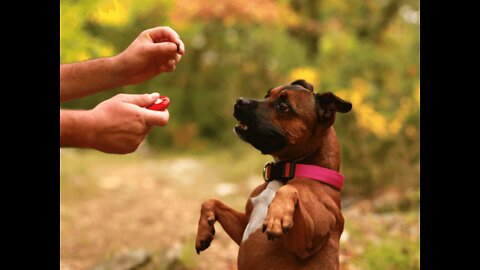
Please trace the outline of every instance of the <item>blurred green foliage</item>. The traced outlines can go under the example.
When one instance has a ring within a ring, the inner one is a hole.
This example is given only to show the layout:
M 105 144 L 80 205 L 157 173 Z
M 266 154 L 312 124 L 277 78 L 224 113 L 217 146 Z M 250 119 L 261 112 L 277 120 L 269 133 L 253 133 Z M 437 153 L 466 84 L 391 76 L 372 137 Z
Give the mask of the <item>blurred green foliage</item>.
M 391 212 L 387 214 L 369 213 L 364 213 L 360 216 L 349 216 L 352 220 L 346 223 L 346 229 L 351 235 L 348 241 L 343 242 L 343 249 L 346 254 L 349 254 L 352 264 L 360 267 L 357 269 L 382 270 L 420 269 L 420 240 L 418 236 L 419 209 L 402 214 Z
M 124 50 L 142 30 L 162 25 L 170 26 L 178 32 L 186 45 L 186 53 L 173 73 L 164 74 L 138 85 L 119 88 L 61 104 L 62 108 L 89 109 L 117 93 L 141 93 L 157 91 L 171 98 L 169 126 L 162 128 L 154 128 L 147 141 L 154 147 L 182 150 L 201 150 L 241 143 L 232 132 L 235 121 L 232 115 L 234 100 L 240 96 L 263 98 L 268 88 L 303 78 L 313 83 L 317 91 L 331 91 L 354 104 L 352 112 L 337 117 L 336 128 L 342 147 L 342 172 L 348 180 L 344 193 L 353 196 L 372 196 L 394 185 L 398 187 L 419 187 L 419 101 L 420 97 L 419 74 L 419 1 L 413 0 L 245 0 L 239 1 L 217 0 L 154 0 L 135 1 L 131 0 L 61 0 L 61 64 L 94 58 L 111 56 Z

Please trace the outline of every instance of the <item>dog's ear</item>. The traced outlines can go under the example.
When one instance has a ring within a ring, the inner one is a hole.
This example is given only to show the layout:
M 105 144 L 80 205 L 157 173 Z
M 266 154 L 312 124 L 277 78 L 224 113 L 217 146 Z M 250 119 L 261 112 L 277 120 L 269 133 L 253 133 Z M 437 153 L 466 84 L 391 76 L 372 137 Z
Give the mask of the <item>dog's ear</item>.
M 352 108 L 352 104 L 351 103 L 340 98 L 330 92 L 326 92 L 324 93 L 320 93 L 316 94 L 317 106 L 318 111 L 320 119 L 324 120 L 332 118 L 335 112 L 345 113 L 349 112 Z
M 313 92 L 314 90 L 314 89 L 313 85 L 302 79 L 298 79 L 300 80 L 297 80 L 291 83 L 291 85 L 299 85 Z

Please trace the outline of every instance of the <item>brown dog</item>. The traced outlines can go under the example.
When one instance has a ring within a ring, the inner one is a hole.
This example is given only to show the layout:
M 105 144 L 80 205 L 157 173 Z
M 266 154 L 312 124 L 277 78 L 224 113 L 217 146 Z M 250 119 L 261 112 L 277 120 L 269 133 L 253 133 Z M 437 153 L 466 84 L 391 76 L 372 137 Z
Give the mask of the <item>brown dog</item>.
M 215 234 L 214 224 L 217 220 L 226 232 L 240 247 L 237 261 L 239 270 L 270 269 L 316 269 L 327 270 L 339 268 L 339 241 L 344 225 L 340 204 L 340 190 L 343 177 L 338 172 L 340 167 L 339 146 L 333 126 L 336 112 L 346 113 L 351 110 L 352 105 L 329 92 L 314 94 L 312 85 L 303 80 L 297 80 L 290 85 L 277 87 L 269 90 L 264 100 L 238 99 L 234 107 L 234 116 L 240 122 L 235 127 L 235 131 L 239 137 L 265 154 L 271 154 L 276 162 L 265 167 L 264 177 L 267 181 L 255 189 L 247 202 L 245 213 L 241 213 L 214 199 L 209 200 L 202 204 L 196 240 L 197 253 L 208 248 Z M 300 166 L 316 168 L 340 177 L 327 184 L 329 178 L 299 176 Z

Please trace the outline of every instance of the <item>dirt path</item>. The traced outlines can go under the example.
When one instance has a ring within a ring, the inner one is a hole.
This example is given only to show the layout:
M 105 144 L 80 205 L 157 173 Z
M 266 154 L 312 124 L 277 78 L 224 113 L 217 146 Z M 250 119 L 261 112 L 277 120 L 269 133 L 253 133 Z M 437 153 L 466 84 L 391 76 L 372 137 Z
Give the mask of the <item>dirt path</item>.
M 182 265 L 191 269 L 235 269 L 238 248 L 219 227 L 215 241 L 209 249 L 198 257 L 195 251 L 194 245 L 200 205 L 206 198 L 217 197 L 230 203 L 245 200 L 249 189 L 233 183 L 223 182 L 212 171 L 211 165 L 197 159 L 181 157 L 167 160 L 145 159 L 141 162 L 127 159 L 103 160 L 109 156 L 72 151 L 62 151 L 62 168 L 63 172 L 61 202 L 61 269 L 89 269 L 100 262 L 107 260 L 116 254 L 132 250 L 145 250 L 152 254 L 154 259 L 155 269 L 162 269 L 177 260 Z

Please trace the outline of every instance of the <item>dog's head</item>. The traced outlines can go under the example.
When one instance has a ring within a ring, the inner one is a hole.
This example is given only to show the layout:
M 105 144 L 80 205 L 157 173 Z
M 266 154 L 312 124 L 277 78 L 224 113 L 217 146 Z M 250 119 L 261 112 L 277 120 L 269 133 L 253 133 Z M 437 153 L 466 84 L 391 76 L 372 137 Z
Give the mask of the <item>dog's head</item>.
M 249 99 L 241 97 L 237 99 L 234 109 L 234 116 L 239 122 L 234 129 L 237 135 L 243 140 L 249 143 L 264 154 L 276 155 L 281 152 L 307 151 L 311 142 L 316 140 L 334 123 L 336 112 L 345 113 L 350 111 L 352 107 L 351 103 L 341 99 L 330 92 L 322 93 L 314 93 L 312 85 L 304 80 L 296 80 L 290 84 L 269 89 L 264 100 Z M 301 156 L 301 152 L 296 153 Z

